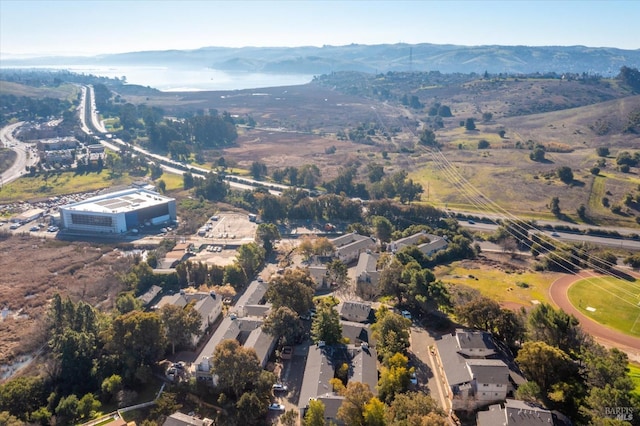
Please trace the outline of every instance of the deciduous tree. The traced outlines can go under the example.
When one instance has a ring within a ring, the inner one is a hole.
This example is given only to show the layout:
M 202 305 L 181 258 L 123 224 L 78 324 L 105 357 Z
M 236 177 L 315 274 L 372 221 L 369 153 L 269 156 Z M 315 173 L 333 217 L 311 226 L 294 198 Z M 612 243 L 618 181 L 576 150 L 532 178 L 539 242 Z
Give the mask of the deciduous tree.
M 160 309 L 160 313 L 166 334 L 167 341 L 171 344 L 172 354 L 175 354 L 175 349 L 176 345 L 187 345 L 191 344 L 192 335 L 199 336 L 202 332 L 200 328 L 202 321 L 202 316 L 194 307 L 194 303 L 189 303 L 185 307 L 169 304 L 165 305 Z

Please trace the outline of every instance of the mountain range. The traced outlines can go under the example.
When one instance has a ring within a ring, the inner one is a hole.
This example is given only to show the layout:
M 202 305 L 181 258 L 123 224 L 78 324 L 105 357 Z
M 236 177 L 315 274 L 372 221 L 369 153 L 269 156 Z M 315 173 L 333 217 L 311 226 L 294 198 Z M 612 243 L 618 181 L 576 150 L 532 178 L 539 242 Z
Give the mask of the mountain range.
M 328 46 L 316 47 L 246 47 L 240 48 L 208 47 L 192 50 L 147 51 L 77 57 L 60 57 L 52 56 L 27 59 L 2 59 L 3 67 L 17 67 L 75 65 L 116 66 L 206 67 L 224 71 L 243 72 L 313 74 L 317 75 L 340 71 L 355 71 L 371 73 L 385 73 L 389 71 L 439 71 L 443 73 L 511 73 L 587 73 L 607 76 L 616 75 L 622 65 L 634 68 L 640 68 L 640 49 L 628 50 L 614 48 L 575 46 L 545 46 L 541 47 L 488 45 L 483 46 L 441 45 L 424 43 L 420 44 L 397 44 Z

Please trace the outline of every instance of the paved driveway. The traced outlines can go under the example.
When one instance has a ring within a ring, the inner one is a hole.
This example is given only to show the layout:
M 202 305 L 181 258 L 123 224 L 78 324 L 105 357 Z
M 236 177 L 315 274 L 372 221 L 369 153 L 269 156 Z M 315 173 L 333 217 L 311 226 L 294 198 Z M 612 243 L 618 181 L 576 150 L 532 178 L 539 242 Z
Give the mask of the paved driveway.
M 435 340 L 440 337 L 440 333 L 429 331 L 420 326 L 412 325 L 411 330 L 410 362 L 416 367 L 416 375 L 418 382 L 418 388 L 431 396 L 436 402 L 446 413 L 450 413 L 450 407 L 446 392 L 445 382 L 442 376 L 442 371 L 438 366 L 437 360 L 436 356 L 431 354 L 430 347 L 435 347 Z M 454 424 L 451 419 L 448 419 L 450 424 Z

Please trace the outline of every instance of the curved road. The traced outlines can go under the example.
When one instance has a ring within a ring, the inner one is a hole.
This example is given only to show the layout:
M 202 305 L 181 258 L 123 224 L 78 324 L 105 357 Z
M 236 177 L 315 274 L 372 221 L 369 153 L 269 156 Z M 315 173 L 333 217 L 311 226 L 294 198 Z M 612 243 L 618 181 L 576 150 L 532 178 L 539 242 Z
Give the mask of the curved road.
M 596 322 L 582 313 L 572 305 L 568 298 L 568 289 L 574 283 L 582 279 L 595 277 L 592 273 L 582 272 L 574 275 L 570 274 L 565 275 L 553 282 L 549 289 L 550 301 L 565 312 L 573 315 L 579 319 L 581 327 L 588 333 L 593 336 L 598 343 L 608 347 L 615 347 L 627 353 L 629 359 L 640 363 L 640 338 L 635 337 L 625 334 L 604 326 Z
M 13 137 L 13 132 L 25 122 L 18 122 L 0 129 L 0 144 L 13 150 L 17 155 L 16 159 L 13 165 L 0 175 L 0 184 L 7 184 L 19 178 L 25 173 L 26 167 L 37 164 L 38 158 L 32 151 L 30 151 L 33 145 L 24 143 L 14 138 Z

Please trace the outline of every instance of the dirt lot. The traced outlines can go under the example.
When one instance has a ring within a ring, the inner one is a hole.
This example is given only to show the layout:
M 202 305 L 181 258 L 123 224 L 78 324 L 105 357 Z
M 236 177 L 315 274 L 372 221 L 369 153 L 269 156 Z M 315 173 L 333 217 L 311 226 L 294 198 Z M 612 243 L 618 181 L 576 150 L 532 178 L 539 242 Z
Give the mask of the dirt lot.
M 46 312 L 48 302 L 56 292 L 69 296 L 75 301 L 81 300 L 104 309 L 110 309 L 117 294 L 121 289 L 121 285 L 116 275 L 118 271 L 125 270 L 129 260 L 109 247 L 95 247 L 85 243 L 71 243 L 17 235 L 12 237 L 3 237 L 0 241 L 0 310 L 5 308 L 6 318 L 0 322 L 0 366 L 17 355 L 28 353 L 44 341 L 42 325 Z

